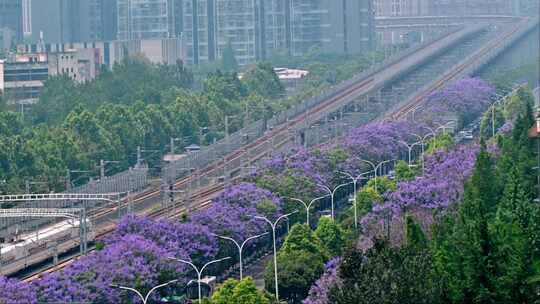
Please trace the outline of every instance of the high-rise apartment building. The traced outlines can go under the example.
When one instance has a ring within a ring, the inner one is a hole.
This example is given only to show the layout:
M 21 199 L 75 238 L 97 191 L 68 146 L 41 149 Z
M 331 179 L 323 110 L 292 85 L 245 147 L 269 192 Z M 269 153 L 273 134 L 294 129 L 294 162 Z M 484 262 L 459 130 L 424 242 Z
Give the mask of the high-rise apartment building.
M 215 60 L 220 57 L 225 47 L 230 43 L 240 64 L 247 64 L 254 61 L 271 57 L 273 53 L 301 56 L 313 49 L 319 49 L 324 52 L 345 53 L 358 53 L 371 48 L 374 34 L 373 17 L 373 9 L 370 1 L 346 0 L 183 0 L 183 22 L 184 38 L 186 43 L 188 63 L 196 64 Z
M 22 14 L 22 0 L 0 0 L 0 28 L 7 28 L 14 33 L 14 37 L 17 41 L 21 40 L 23 36 L 23 32 L 22 27 L 23 27 Z
M 373 0 L 373 3 L 376 16 L 383 16 L 387 17 L 390 16 L 394 17 L 407 16 L 421 16 L 430 15 L 431 13 L 432 4 L 434 0 Z
M 442 15 L 452 16 L 459 15 L 463 16 L 480 15 L 517 15 L 516 6 L 521 0 L 431 0 L 431 6 L 432 14 L 437 16 Z
M 255 1 L 251 0 L 216 0 L 216 25 L 215 30 L 217 34 L 216 45 L 218 59 L 222 54 L 224 49 L 230 44 L 234 50 L 238 64 L 243 65 L 252 62 L 256 59 L 256 29 L 257 15 L 255 9 Z
M 291 0 L 291 54 L 295 56 L 300 56 L 315 48 L 319 48 L 324 52 L 350 54 L 360 53 L 371 48 L 372 44 L 374 27 L 373 18 L 373 9 L 370 1 L 342 0 Z
M 23 36 L 28 38 L 31 34 L 32 29 L 31 16 L 31 0 L 22 0 L 22 26 Z
M 112 40 L 116 39 L 116 9 L 115 0 L 75 0 L 72 15 L 73 20 L 72 24 L 77 24 L 72 42 L 89 41 L 95 41 Z
M 73 23 L 72 10 L 74 2 L 67 0 L 50 0 L 46 1 L 38 0 L 31 0 L 30 7 L 31 21 L 32 29 L 31 40 L 37 43 L 41 39 L 47 42 L 68 42 L 73 40 L 73 31 L 75 27 Z
M 25 5 L 25 10 L 29 14 L 29 18 L 24 22 L 30 29 L 30 37 L 33 42 L 38 42 L 41 38 L 47 43 L 59 43 L 89 41 L 116 40 L 116 0 L 28 0 Z
M 122 40 L 143 39 L 148 39 L 167 38 L 173 36 L 174 30 L 173 11 L 170 4 L 172 0 L 117 0 L 117 31 L 118 39 Z
M 257 59 L 262 59 L 269 58 L 274 54 L 290 54 L 291 38 L 291 0 L 269 0 L 267 1 L 260 1 L 256 3 L 257 23 Z
M 463 16 L 480 15 L 524 15 L 523 7 L 529 7 L 531 3 L 538 3 L 538 0 L 374 0 L 375 16 L 395 17 L 406 16 L 454 16 L 459 15 Z
M 187 62 L 196 65 L 200 63 L 215 61 L 216 55 L 215 8 L 215 0 L 183 0 L 183 37 L 187 50 Z

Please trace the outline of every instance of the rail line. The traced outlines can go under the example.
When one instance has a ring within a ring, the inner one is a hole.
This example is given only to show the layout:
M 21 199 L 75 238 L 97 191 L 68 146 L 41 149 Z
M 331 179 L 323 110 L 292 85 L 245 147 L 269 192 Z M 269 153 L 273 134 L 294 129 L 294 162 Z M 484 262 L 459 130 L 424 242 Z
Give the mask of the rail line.
M 517 24 L 516 24 L 514 28 L 503 36 L 490 43 L 474 54 L 467 61 L 460 64 L 448 74 L 444 75 L 442 79 L 439 80 L 421 93 L 415 96 L 413 100 L 402 107 L 390 115 L 390 120 L 398 120 L 406 118 L 410 113 L 423 104 L 429 95 L 434 91 L 443 87 L 448 82 L 452 80 L 462 72 L 470 65 L 487 54 L 490 50 L 499 46 L 508 38 L 515 34 L 523 24 L 527 24 L 528 20 L 524 20 Z
M 375 75 L 379 72 L 375 72 L 368 77 L 335 94 L 327 100 L 290 120 L 274 129 L 269 130 L 265 135 L 204 168 L 194 171 L 189 175 L 174 182 L 173 189 L 180 190 L 187 186 L 198 178 L 216 176 L 218 171 L 223 171 L 226 176 L 228 167 L 239 169 L 242 165 L 242 159 L 247 156 L 248 164 L 258 161 L 271 152 L 274 147 L 284 146 L 291 141 L 290 132 L 305 125 L 311 120 L 315 121 L 324 116 L 327 111 L 343 102 L 367 92 L 374 87 Z M 146 215 L 153 218 L 167 218 L 177 216 L 187 211 L 201 210 L 209 206 L 214 198 L 225 188 L 226 182 L 218 182 L 193 192 L 187 199 L 174 201 L 171 206 L 155 209 L 155 204 L 161 200 L 161 188 L 150 188 L 129 198 L 124 198 L 116 204 L 108 204 L 93 211 L 89 214 L 92 221 L 109 218 L 113 213 L 118 212 L 128 204 L 137 207 L 137 205 L 150 202 L 152 208 L 142 209 L 133 213 L 141 215 Z M 395 119 L 400 119 L 422 102 L 429 92 L 424 92 L 404 107 L 397 110 L 391 117 Z M 76 260 L 80 256 L 76 255 L 57 265 L 40 270 L 39 273 L 28 276 L 23 280 L 30 281 L 44 274 L 62 269 Z M 115 223 L 100 226 L 96 228 L 96 239 L 103 238 L 114 230 Z M 432 86 L 432 90 L 439 87 L 466 68 L 466 63 L 462 65 Z M 187 201 L 193 201 L 192 210 L 188 210 Z M 276 145 L 273 144 L 276 139 L 280 139 L 280 135 L 283 140 Z M 227 178 L 232 184 L 239 178 Z M 517 31 L 518 26 L 511 32 L 505 38 Z M 481 54 L 477 54 L 474 59 L 488 51 L 484 50 Z M 505 39 L 501 38 L 496 45 L 500 44 Z M 406 58 L 415 54 L 408 54 Z M 425 48 L 431 47 L 429 43 Z
M 300 115 L 283 126 L 273 130 L 256 141 L 248 145 L 242 149 L 238 150 L 227 156 L 221 161 L 202 170 L 201 174 L 197 174 L 198 177 L 204 176 L 223 169 L 227 164 L 239 159 L 248 152 L 262 147 L 261 152 L 250 160 L 255 161 L 262 158 L 269 152 L 268 149 L 264 149 L 269 141 L 282 134 L 287 135 L 289 129 L 299 124 L 303 124 L 305 119 L 323 111 L 334 104 L 357 93 L 373 82 L 373 78 L 371 77 L 347 89 L 343 93 L 333 97 L 328 101 L 305 113 Z M 201 210 L 209 206 L 214 198 L 225 188 L 223 182 L 210 186 L 192 194 L 190 198 L 200 198 L 194 205 L 194 210 Z M 188 211 L 185 205 L 179 206 L 177 205 L 186 203 L 182 201 L 175 201 L 173 205 L 153 211 L 148 212 L 144 210 L 140 213 L 153 218 L 161 218 L 174 217 Z M 51 266 L 43 269 L 38 273 L 22 278 L 26 281 L 31 281 L 38 278 L 44 274 L 63 269 L 81 256 L 76 255 L 55 266 Z M 127 199 L 123 199 L 118 205 L 101 208 L 91 215 L 91 220 L 95 221 L 117 212 L 127 203 Z M 136 195 L 131 204 L 135 205 L 150 199 L 160 200 L 161 190 L 153 188 Z M 96 235 L 96 239 L 102 238 L 114 231 L 115 225 L 111 224 L 97 229 Z M 193 176 L 188 176 L 174 183 L 174 189 L 179 189 L 193 180 Z M 290 141 L 290 137 L 286 139 L 276 146 L 283 145 Z M 176 211 L 171 215 L 170 210 L 171 208 Z M 237 178 L 229 182 L 233 183 L 240 178 Z

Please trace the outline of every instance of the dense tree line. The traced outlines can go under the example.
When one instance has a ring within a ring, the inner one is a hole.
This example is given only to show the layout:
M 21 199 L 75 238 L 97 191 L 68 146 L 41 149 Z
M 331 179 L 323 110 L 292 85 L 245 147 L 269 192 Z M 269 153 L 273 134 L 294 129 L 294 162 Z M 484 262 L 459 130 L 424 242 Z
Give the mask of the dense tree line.
M 415 140 L 409 132 L 421 132 L 419 123 L 403 122 L 370 123 L 354 129 L 338 142 L 311 150 L 300 147 L 285 155 L 273 155 L 261 168 L 248 177 L 255 183 L 243 183 L 227 187 L 209 208 L 182 215 L 180 221 L 154 220 L 129 216 L 123 219 L 114 233 L 106 239 L 100 249 L 87 258 L 79 259 L 62 271 L 49 274 L 29 285 L 12 280 L 0 279 L 0 298 L 8 301 L 21 297 L 19 290 L 24 290 L 29 303 L 44 302 L 77 302 L 114 303 L 133 302 L 128 293 L 111 287 L 111 283 L 133 286 L 145 291 L 158 284 L 173 278 L 182 278 L 176 285 L 155 294 L 165 295 L 183 295 L 187 281 L 193 277 L 193 272 L 187 273 L 186 267 L 172 263 L 166 257 L 174 256 L 193 261 L 198 265 L 217 257 L 232 256 L 229 260 L 209 269 L 208 274 L 220 273 L 237 261 L 236 250 L 232 244 L 219 241 L 215 234 L 229 236 L 240 241 L 268 230 L 268 224 L 254 216 L 265 216 L 274 220 L 283 214 L 301 207 L 285 198 L 294 196 L 307 200 L 325 194 L 316 184 L 323 184 L 331 187 L 348 181 L 336 174 L 336 170 L 344 170 L 356 175 L 370 170 L 352 157 L 359 155 L 373 161 L 403 158 L 403 150 L 394 142 Z M 457 214 L 459 202 L 464 200 L 463 185 L 472 174 L 479 146 L 475 145 L 453 148 L 452 143 L 443 133 L 430 143 L 434 151 L 426 158 L 425 169 L 410 168 L 402 163 L 396 169 L 396 180 L 383 178 L 372 180 L 364 187 L 366 200 L 359 193 L 358 198 L 364 216 L 360 222 L 361 235 L 349 233 L 340 226 L 351 227 L 325 217 L 320 219 L 315 232 L 306 224 L 294 224 L 278 255 L 278 268 L 281 297 L 299 303 L 308 293 L 309 287 L 324 273 L 323 277 L 315 284 L 317 290 L 305 303 L 333 303 L 323 300 L 332 297 L 355 300 L 365 296 L 355 286 L 367 286 L 357 283 L 355 278 L 382 283 L 369 292 L 387 303 L 395 302 L 396 297 L 415 303 L 421 297 L 417 294 L 411 295 L 417 289 L 427 299 L 436 298 L 439 285 L 427 285 L 431 277 L 422 275 L 433 270 L 435 263 L 432 256 L 434 239 L 431 227 L 435 217 L 450 212 Z M 247 280 L 240 283 L 232 281 L 215 300 L 228 302 L 244 300 L 265 303 L 269 295 L 253 289 L 253 284 Z M 341 278 L 340 283 L 337 277 L 347 264 L 354 265 L 354 276 Z M 328 208 L 328 200 L 318 202 L 313 208 L 312 217 L 318 217 L 318 211 Z M 266 272 L 267 289 L 272 292 L 272 267 L 270 263 Z M 345 290 L 350 294 L 336 294 L 334 288 L 324 288 L 344 285 L 352 287 Z M 356 251 L 347 250 L 342 259 L 329 259 L 341 254 L 351 240 Z M 290 223 L 306 222 L 302 209 L 298 218 L 290 217 Z M 288 230 L 282 220 L 279 235 Z M 337 194 L 336 201 L 347 197 L 344 192 Z M 344 261 L 350 257 L 362 257 L 357 260 Z M 397 278 L 388 279 L 388 274 L 397 274 Z M 524 127 L 527 123 L 515 123 Z M 376 241 L 370 243 L 372 235 Z M 256 241 L 265 242 L 264 237 Z M 408 284 L 395 285 L 403 281 Z M 418 212 L 423 207 L 425 212 Z
M 6 105 L 0 94 L 0 142 L 6 149 L 1 152 L 3 157 L 0 166 L 0 191 L 10 193 L 23 192 L 26 179 L 40 184 L 32 184 L 32 191 L 59 191 L 65 188 L 67 169 L 93 172 L 73 175 L 76 184 L 84 183 L 91 176 L 96 176 L 100 159 L 118 161 L 118 163 L 108 165 L 107 174 L 118 172 L 135 164 L 137 146 L 160 151 L 143 157 L 158 171 L 161 156 L 169 150 L 168 144 L 171 137 L 182 139 L 176 143 L 178 151 L 190 144 L 209 144 L 225 135 L 225 116 L 234 115 L 229 125 L 229 132 L 234 131 L 249 123 L 272 115 L 317 94 L 367 68 L 371 63 L 382 60 L 381 54 L 372 54 L 347 58 L 317 55 L 281 62 L 290 66 L 309 69 L 310 73 L 300 88 L 292 96 L 284 97 L 284 89 L 270 63 L 260 63 L 243 69 L 241 81 L 236 73 L 238 69 L 232 53 L 225 62 L 221 62 L 217 67 L 188 69 L 180 61 L 175 65 L 153 65 L 143 57 L 133 57 L 116 64 L 111 71 L 104 69 L 96 79 L 79 85 L 67 76 L 50 77 L 46 82 L 37 104 L 25 109 L 24 113 L 18 113 L 19 109 Z
M 286 298 L 292 303 L 299 303 L 307 296 L 310 287 L 324 272 L 325 264 L 329 261 L 331 257 L 339 255 L 345 246 L 347 241 L 347 232 L 340 227 L 336 222 L 327 217 L 321 217 L 318 225 L 315 231 L 305 224 L 295 224 L 290 231 L 277 256 L 279 293 L 281 298 Z M 271 292 L 275 292 L 274 273 L 274 264 L 272 260 L 266 267 L 264 276 L 265 280 L 266 289 Z
M 368 248 L 359 244 L 347 250 L 336 270 L 328 269 L 318 284 L 312 290 L 313 295 L 304 303 L 500 303 L 539 303 L 540 292 L 540 206 L 534 200 L 537 196 L 535 157 L 536 142 L 528 137 L 528 130 L 534 123 L 531 95 L 524 91 L 512 96 L 515 107 L 507 116 L 514 127 L 509 131 L 503 129 L 488 143 L 482 143 L 477 155 L 472 175 L 465 183 L 464 192 L 460 201 L 430 216 L 418 216 L 412 206 L 402 211 L 404 219 L 400 229 L 405 238 L 397 241 L 395 237 L 378 236 Z M 399 193 L 415 184 L 414 175 L 418 174 L 401 167 L 399 177 L 407 182 L 398 185 L 397 193 L 388 195 L 391 200 L 406 193 Z M 370 193 L 365 189 L 358 194 L 365 197 Z M 325 294 L 325 299 L 319 301 L 316 295 Z M 416 200 L 421 199 L 421 194 L 416 190 Z M 373 201 L 377 201 L 375 195 L 371 194 Z
M 278 97 L 282 95 L 284 89 L 269 63 L 260 63 L 248 69 L 241 81 L 235 73 L 214 72 L 204 80 L 202 90 L 193 90 L 193 74 L 180 63 L 171 66 L 151 64 L 140 58 L 129 58 L 114 66 L 112 71 L 104 71 L 92 82 L 78 84 L 66 76 L 59 76 L 48 79 L 38 102 L 23 116 L 14 111 L 4 110 L 0 111 L 0 143 L 3 148 L 0 169 L 0 180 L 5 180 L 2 186 L 3 191 L 11 193 L 23 191 L 26 179 L 46 183 L 33 186 L 35 191 L 61 191 L 66 183 L 67 169 L 100 172 L 96 167 L 101 159 L 120 162 L 108 167 L 108 175 L 135 165 L 137 146 L 160 151 L 149 155 L 144 155 L 152 167 L 159 166 L 161 155 L 169 151 L 170 138 L 179 138 L 177 153 L 185 146 L 193 143 L 206 144 L 224 136 L 225 116 L 235 115 L 229 126 L 229 131 L 232 132 L 253 121 L 272 115 L 280 108 Z M 87 179 L 83 176 L 79 182 Z

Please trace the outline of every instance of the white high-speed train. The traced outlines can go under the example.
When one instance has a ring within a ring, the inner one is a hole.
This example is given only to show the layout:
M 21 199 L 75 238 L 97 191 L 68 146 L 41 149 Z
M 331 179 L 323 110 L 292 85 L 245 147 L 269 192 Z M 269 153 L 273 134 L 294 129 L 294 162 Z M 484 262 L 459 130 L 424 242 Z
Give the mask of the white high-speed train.
M 27 267 L 45 260 L 49 258 L 63 253 L 80 245 L 79 221 L 70 219 L 39 229 L 33 232 L 24 234 L 13 239 L 5 240 L 0 240 L 0 275 L 6 275 L 15 273 Z M 87 241 L 90 242 L 94 240 L 95 236 L 91 226 L 91 222 L 87 220 Z

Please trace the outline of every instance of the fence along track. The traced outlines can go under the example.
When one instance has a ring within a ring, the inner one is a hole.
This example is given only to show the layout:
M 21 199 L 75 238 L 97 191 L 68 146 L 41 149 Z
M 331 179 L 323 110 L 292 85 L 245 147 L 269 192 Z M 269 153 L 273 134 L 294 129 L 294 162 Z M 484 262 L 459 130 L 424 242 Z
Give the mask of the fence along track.
M 241 164 L 241 157 L 251 152 L 257 156 L 253 160 L 260 160 L 272 148 L 268 142 L 273 140 L 279 136 L 283 136 L 285 140 L 279 142 L 277 147 L 286 145 L 289 141 L 288 137 L 290 131 L 304 127 L 310 119 L 315 119 L 326 111 L 330 110 L 342 101 L 352 97 L 371 86 L 373 81 L 373 77 L 368 77 L 381 70 L 386 66 L 391 65 L 421 49 L 447 37 L 458 31 L 456 30 L 442 37 L 410 49 L 402 54 L 383 63 L 371 69 L 336 87 L 333 91 L 303 103 L 284 113 L 279 114 L 267 123 L 271 126 L 282 124 L 276 129 L 265 130 L 263 122 L 259 121 L 247 128 L 232 134 L 228 142 L 224 139 L 211 147 L 189 156 L 185 159 L 174 163 L 164 169 L 164 179 L 170 177 L 176 180 L 178 178 L 177 174 L 183 166 L 190 165 L 186 168 L 208 165 L 202 168 L 197 175 L 207 177 L 211 173 L 221 170 L 230 163 Z M 133 203 L 137 203 L 150 198 L 160 199 L 160 189 L 149 189 L 144 196 L 135 198 Z M 180 180 L 175 182 L 174 188 L 178 189 L 187 185 L 193 181 L 193 176 L 180 176 Z M 224 188 L 218 184 L 205 191 L 201 195 L 215 195 Z M 194 203 L 194 209 L 198 209 L 208 204 L 210 200 Z M 103 212 L 103 215 L 111 213 L 122 205 Z M 211 150 L 222 148 L 221 154 Z M 243 134 L 248 134 L 247 138 Z M 252 136 L 256 134 L 261 136 Z

